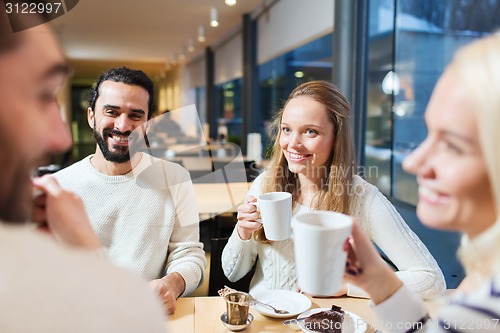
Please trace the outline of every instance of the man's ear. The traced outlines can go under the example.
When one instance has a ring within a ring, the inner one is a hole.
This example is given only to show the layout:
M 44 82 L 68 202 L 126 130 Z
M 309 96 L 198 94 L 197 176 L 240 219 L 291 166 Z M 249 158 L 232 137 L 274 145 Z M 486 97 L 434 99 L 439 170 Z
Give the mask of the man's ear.
M 93 129 L 94 125 L 95 112 L 94 111 L 91 107 L 88 107 L 87 110 L 87 117 L 89 126 Z

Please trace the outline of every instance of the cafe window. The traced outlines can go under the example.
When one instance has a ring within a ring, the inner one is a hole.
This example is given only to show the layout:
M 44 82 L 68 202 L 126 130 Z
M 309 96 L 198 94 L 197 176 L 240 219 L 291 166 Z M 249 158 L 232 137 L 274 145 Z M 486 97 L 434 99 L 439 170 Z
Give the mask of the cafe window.
M 425 109 L 437 80 L 458 48 L 500 27 L 500 18 L 496 13 L 500 12 L 500 0 L 457 0 L 434 1 L 402 0 L 372 0 L 369 9 L 369 32 L 368 57 L 365 162 L 366 169 L 371 171 L 364 176 L 385 194 L 393 199 L 414 205 L 417 201 L 417 187 L 415 176 L 407 174 L 401 167 L 403 159 L 422 142 L 427 133 L 424 118 Z
M 260 101 L 259 108 L 262 121 L 260 128 L 264 143 L 268 145 L 272 140 L 267 130 L 274 115 L 283 105 L 291 91 L 298 85 L 304 82 L 315 80 L 324 80 L 331 81 L 332 77 L 332 35 L 331 33 L 314 40 L 285 54 L 262 64 L 258 68 L 259 90 Z
M 95 142 L 92 131 L 88 124 L 87 117 L 88 97 L 91 87 L 90 85 L 73 85 L 71 89 L 72 107 L 72 123 L 71 127 L 74 142 L 73 147 L 71 162 L 78 161 L 87 156 L 95 152 Z
M 242 122 L 241 110 L 242 108 L 241 104 L 242 100 L 242 79 L 238 78 L 224 83 L 215 85 L 215 109 L 217 113 L 218 126 L 227 126 L 227 133 L 228 137 L 226 139 L 230 142 L 237 144 L 241 144 Z

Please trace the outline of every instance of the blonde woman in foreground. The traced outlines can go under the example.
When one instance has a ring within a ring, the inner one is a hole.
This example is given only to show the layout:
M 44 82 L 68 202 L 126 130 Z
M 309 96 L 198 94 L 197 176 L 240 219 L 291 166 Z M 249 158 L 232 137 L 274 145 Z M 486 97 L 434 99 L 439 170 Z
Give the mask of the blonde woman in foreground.
M 390 332 L 410 332 L 418 330 L 461 332 L 466 331 L 500 331 L 500 219 L 500 153 L 498 146 L 500 139 L 500 35 L 497 34 L 474 42 L 460 50 L 437 83 L 425 114 L 428 131 L 427 139 L 404 162 L 404 168 L 409 172 L 416 174 L 419 188 L 418 216 L 425 225 L 438 229 L 459 231 L 463 233 L 463 242 L 458 254 L 467 272 L 466 281 L 440 311 L 436 321 L 430 321 L 424 303 L 413 293 L 388 269 L 357 224 L 353 228 L 346 278 L 369 293 L 374 303 L 373 309 L 381 321 L 381 328 Z

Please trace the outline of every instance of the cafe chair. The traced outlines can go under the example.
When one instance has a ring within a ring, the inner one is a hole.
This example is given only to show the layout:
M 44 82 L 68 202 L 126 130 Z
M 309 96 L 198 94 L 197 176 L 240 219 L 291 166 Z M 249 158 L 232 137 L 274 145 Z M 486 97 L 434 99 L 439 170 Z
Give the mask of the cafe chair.
M 250 161 L 244 161 L 245 170 L 247 179 L 248 182 L 252 182 L 263 172 L 262 168 L 258 166 L 256 162 L 252 160 L 248 160 Z
M 211 238 L 211 249 L 210 260 L 209 277 L 208 296 L 218 296 L 218 290 L 222 289 L 226 286 L 241 291 L 248 292 L 251 279 L 253 276 L 255 271 L 256 265 L 253 266 L 250 272 L 246 274 L 243 278 L 235 282 L 230 282 L 226 277 L 223 272 L 221 261 L 222 252 L 229 238 Z

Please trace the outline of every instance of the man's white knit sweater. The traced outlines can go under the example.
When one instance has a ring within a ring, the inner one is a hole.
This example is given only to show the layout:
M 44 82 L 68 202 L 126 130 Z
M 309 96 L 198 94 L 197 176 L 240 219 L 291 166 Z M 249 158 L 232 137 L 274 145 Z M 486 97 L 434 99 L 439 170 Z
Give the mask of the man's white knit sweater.
M 388 200 L 380 193 L 376 187 L 368 183 L 359 176 L 354 176 L 351 192 L 349 215 L 353 216 L 372 240 L 388 257 L 398 268 L 397 276 L 412 290 L 424 298 L 429 298 L 442 294 L 446 288 L 444 277 L 438 265 L 423 243 L 411 230 Z M 225 274 L 231 282 L 241 279 L 251 269 L 258 257 L 256 270 L 250 284 L 250 292 L 256 292 L 262 290 L 281 289 L 294 290 L 298 288 L 295 268 L 293 234 L 290 239 L 283 241 L 275 241 L 268 244 L 259 243 L 252 238 L 248 240 L 241 240 L 235 228 L 222 254 L 222 266 Z M 262 193 L 262 189 L 265 172 L 255 179 L 247 195 L 257 196 Z M 352 285 L 348 285 L 348 295 L 358 297 L 368 297 L 364 291 Z M 297 205 L 293 213 L 308 212 L 313 208 Z
M 0 220 L 0 332 L 17 333 L 91 333 L 114 332 L 127 333 L 146 332 L 165 333 L 165 318 L 158 298 L 146 284 L 134 274 L 112 265 L 110 261 L 98 254 L 57 244 L 51 237 L 33 230 L 33 227 L 6 226 Z
M 159 278 L 171 272 L 178 272 L 187 283 L 183 295 L 187 295 L 197 288 L 203 279 L 206 266 L 206 260 L 202 245 L 199 241 L 199 220 L 194 189 L 188 172 L 178 164 L 158 159 L 143 153 L 140 162 L 128 174 L 116 176 L 108 176 L 97 171 L 90 162 L 93 154 L 62 170 L 54 175 L 62 187 L 78 194 L 82 199 L 91 222 L 103 245 L 109 249 L 109 253 L 114 262 L 130 269 L 141 275 L 148 280 Z

